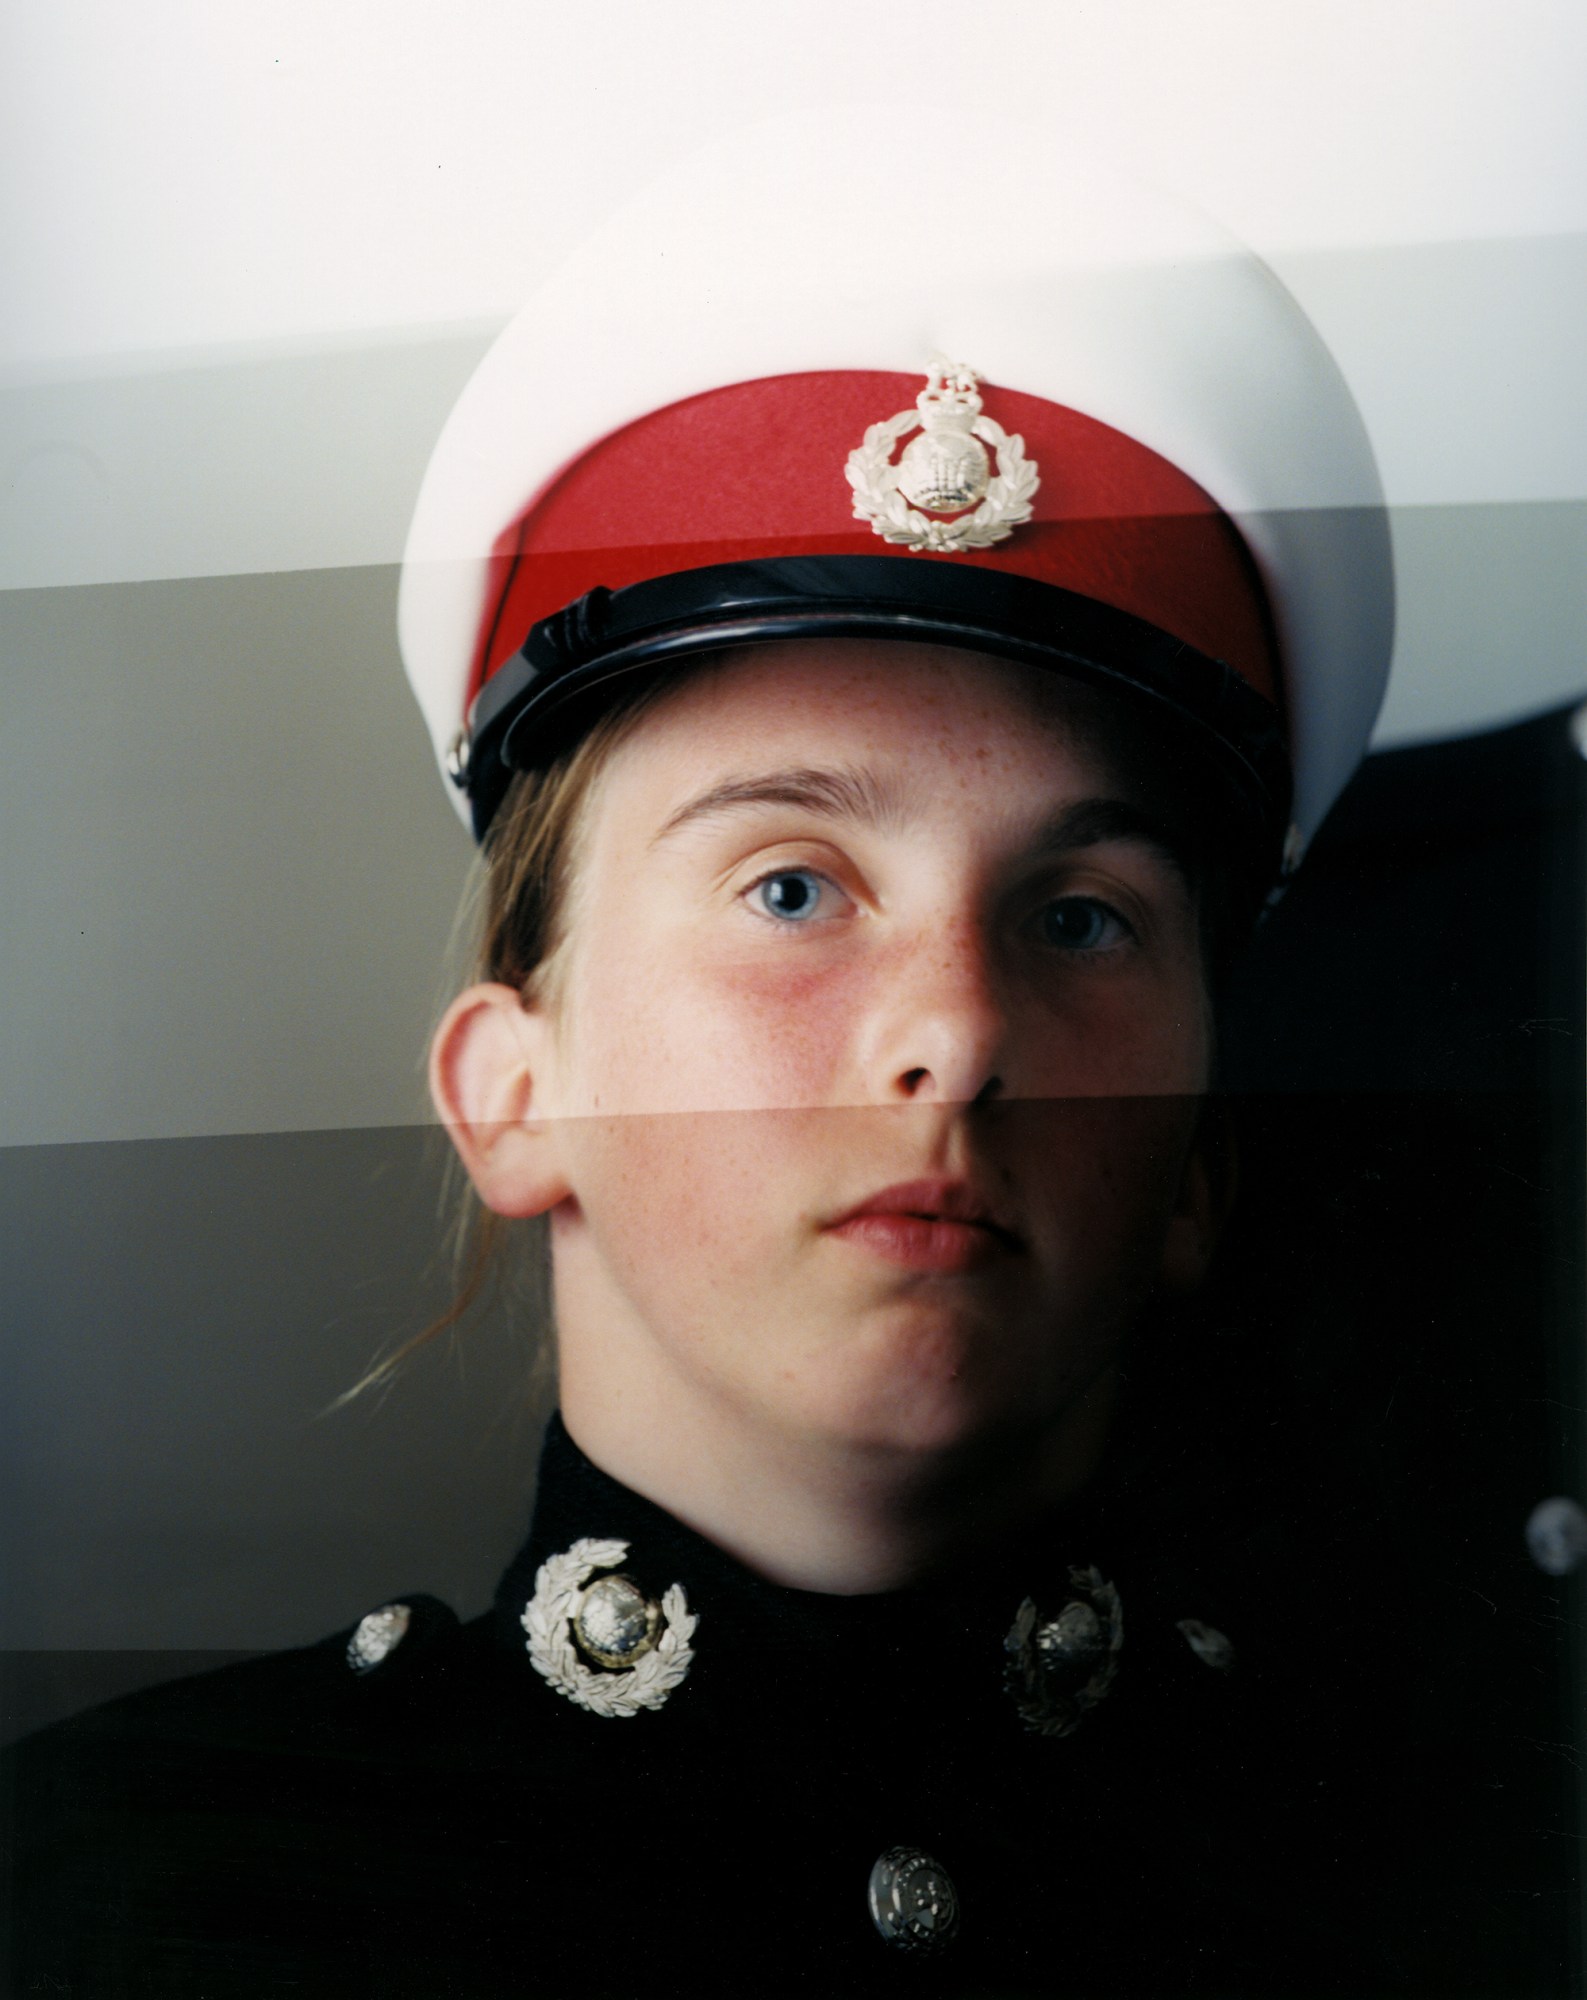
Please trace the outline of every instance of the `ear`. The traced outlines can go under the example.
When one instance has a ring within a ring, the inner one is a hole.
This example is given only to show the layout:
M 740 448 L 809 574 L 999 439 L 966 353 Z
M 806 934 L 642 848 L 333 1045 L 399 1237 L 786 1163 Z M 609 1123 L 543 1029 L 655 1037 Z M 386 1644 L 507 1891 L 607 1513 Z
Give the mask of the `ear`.
M 555 1123 L 544 1113 L 554 1048 L 550 1022 L 508 985 L 480 984 L 463 991 L 449 1006 L 435 1033 L 430 1051 L 429 1079 L 432 1098 L 477 1193 L 488 1208 L 507 1217 L 527 1217 L 546 1212 L 568 1196 L 570 1188 L 561 1168 Z
M 1186 1297 L 1200 1287 L 1235 1200 L 1238 1184 L 1238 1159 L 1234 1128 L 1224 1101 L 1209 1097 L 1203 1101 L 1163 1246 L 1159 1270 L 1160 1288 L 1170 1296 Z

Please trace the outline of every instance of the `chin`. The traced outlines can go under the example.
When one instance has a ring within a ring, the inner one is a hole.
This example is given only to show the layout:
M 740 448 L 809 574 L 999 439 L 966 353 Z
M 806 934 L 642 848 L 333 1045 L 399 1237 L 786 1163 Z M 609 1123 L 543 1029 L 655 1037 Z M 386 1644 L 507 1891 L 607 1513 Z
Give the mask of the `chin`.
M 890 1322 L 840 1359 L 828 1357 L 810 1416 L 832 1441 L 884 1453 L 949 1454 L 1029 1423 L 1037 1392 L 1027 1370 L 1011 1369 L 1008 1345 L 988 1328 L 967 1328 L 951 1321 L 910 1319 Z

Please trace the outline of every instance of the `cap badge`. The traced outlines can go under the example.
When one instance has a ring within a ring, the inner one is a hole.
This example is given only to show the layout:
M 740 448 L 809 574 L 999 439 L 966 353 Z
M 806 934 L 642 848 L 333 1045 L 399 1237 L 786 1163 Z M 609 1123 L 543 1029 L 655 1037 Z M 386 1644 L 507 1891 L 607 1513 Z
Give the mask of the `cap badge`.
M 697 1624 L 681 1586 L 674 1583 L 656 1604 L 626 1575 L 608 1574 L 592 1579 L 595 1570 L 614 1571 L 629 1551 L 627 1542 L 584 1537 L 540 1566 L 533 1595 L 522 1616 L 531 1663 L 555 1690 L 576 1705 L 600 1716 L 630 1716 L 642 1709 L 659 1709 L 687 1676 L 694 1657 L 690 1643 Z
M 1122 1643 L 1122 1611 L 1117 1590 L 1094 1566 L 1070 1568 L 1070 1586 L 1076 1593 L 1051 1620 L 1042 1620 L 1032 1599 L 1023 1601 L 1005 1641 L 1007 1686 L 1026 1729 L 1051 1737 L 1069 1736 L 1111 1689 L 1117 1674 Z
M 1040 485 L 1036 464 L 1025 457 L 1023 441 L 984 414 L 975 371 L 935 356 L 915 408 L 867 427 L 862 443 L 850 453 L 844 472 L 854 492 L 853 512 L 884 540 L 914 549 L 947 554 L 987 547 L 1003 540 L 1032 516 L 1032 500 Z M 918 431 L 894 462 L 893 452 L 910 431 Z M 997 453 L 995 472 L 987 448 Z

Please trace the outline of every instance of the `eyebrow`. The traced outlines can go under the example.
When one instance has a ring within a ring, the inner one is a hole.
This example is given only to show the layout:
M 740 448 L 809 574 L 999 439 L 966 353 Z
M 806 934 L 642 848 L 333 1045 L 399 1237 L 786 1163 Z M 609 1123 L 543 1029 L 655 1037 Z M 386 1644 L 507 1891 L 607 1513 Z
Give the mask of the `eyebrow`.
M 1128 800 L 1116 797 L 1099 797 L 1082 800 L 1060 810 L 1042 827 L 1031 846 L 1037 854 L 1057 854 L 1115 842 L 1126 842 L 1149 849 L 1192 885 L 1196 877 L 1188 842 L 1165 821 Z
M 775 806 L 805 810 L 823 818 L 879 829 L 894 829 L 913 817 L 905 798 L 867 772 L 850 768 L 790 767 L 763 774 L 728 779 L 704 791 L 675 811 L 652 838 L 652 847 L 684 826 L 749 808 Z
M 676 810 L 652 838 L 653 847 L 688 825 L 767 805 L 796 808 L 826 819 L 881 830 L 898 830 L 915 817 L 918 809 L 897 790 L 864 771 L 851 768 L 790 767 L 762 774 L 730 778 L 705 790 Z M 1029 845 L 1035 855 L 1056 855 L 1117 841 L 1145 846 L 1190 882 L 1195 878 L 1186 844 L 1163 820 L 1128 800 L 1107 796 L 1079 800 L 1054 813 L 1039 829 Z

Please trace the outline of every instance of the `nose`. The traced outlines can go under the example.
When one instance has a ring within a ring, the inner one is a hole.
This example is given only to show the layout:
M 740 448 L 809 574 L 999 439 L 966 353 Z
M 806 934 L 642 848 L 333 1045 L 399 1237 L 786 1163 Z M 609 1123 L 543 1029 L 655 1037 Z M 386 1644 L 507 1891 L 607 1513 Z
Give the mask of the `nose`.
M 997 968 L 986 937 L 977 926 L 965 922 L 901 950 L 887 968 L 865 1042 L 870 1101 L 971 1103 L 992 1100 L 1007 1088 L 1008 1016 Z

